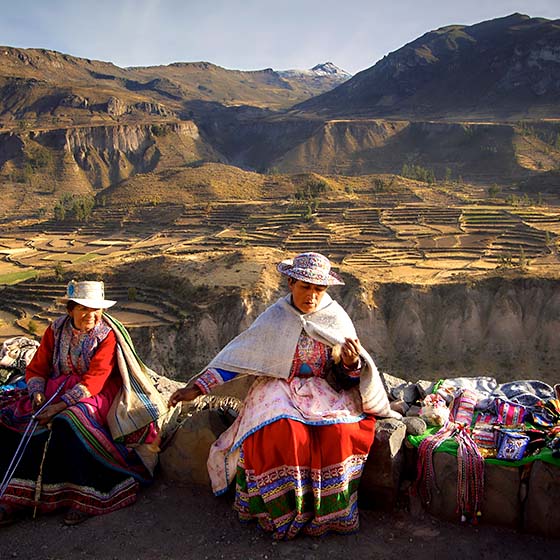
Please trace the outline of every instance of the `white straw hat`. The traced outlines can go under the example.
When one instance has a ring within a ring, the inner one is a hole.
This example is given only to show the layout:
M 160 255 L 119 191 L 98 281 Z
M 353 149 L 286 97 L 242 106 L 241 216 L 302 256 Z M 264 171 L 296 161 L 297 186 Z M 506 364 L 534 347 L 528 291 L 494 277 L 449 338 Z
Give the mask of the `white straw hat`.
M 292 259 L 285 260 L 278 264 L 277 268 L 279 272 L 292 278 L 313 284 L 326 286 L 335 285 L 341 285 L 345 283 L 340 276 L 331 270 L 331 264 L 328 258 L 321 254 L 313 252 L 306 252 L 298 255 Z
M 68 283 L 66 296 L 62 302 L 73 301 L 88 308 L 99 309 L 106 309 L 118 303 L 112 300 L 105 300 L 104 289 L 104 283 L 101 281 L 82 281 L 78 282 L 73 280 Z

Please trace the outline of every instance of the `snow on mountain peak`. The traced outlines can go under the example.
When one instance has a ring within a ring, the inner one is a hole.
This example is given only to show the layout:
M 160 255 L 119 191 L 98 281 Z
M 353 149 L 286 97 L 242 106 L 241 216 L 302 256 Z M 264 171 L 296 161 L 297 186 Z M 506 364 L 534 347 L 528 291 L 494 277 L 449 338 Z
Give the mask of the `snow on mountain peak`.
M 353 76 L 351 74 L 339 68 L 331 62 L 324 62 L 326 63 L 318 64 L 310 69 L 305 70 L 291 69 L 277 72 L 280 76 L 288 78 L 291 77 L 293 78 L 298 76 L 315 77 L 325 77 L 336 78 L 340 80 L 346 80 Z

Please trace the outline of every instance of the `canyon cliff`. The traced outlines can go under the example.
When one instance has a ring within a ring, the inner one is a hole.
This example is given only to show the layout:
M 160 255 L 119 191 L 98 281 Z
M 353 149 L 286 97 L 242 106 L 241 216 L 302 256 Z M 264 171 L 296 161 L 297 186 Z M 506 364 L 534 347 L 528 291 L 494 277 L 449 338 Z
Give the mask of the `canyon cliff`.
M 430 286 L 391 283 L 368 286 L 356 280 L 350 281 L 344 288 L 331 290 L 333 297 L 342 303 L 354 321 L 363 346 L 373 355 L 380 370 L 414 382 L 420 379 L 433 380 L 446 377 L 490 375 L 502 382 L 518 379 L 539 379 L 552 384 L 558 381 L 557 365 L 560 359 L 557 335 L 560 328 L 560 284 L 558 280 L 516 277 L 495 277 L 474 283 L 459 283 Z M 132 328 L 132 334 L 140 354 L 157 370 L 171 377 L 185 379 L 201 370 L 223 345 L 248 326 L 265 307 L 284 293 L 280 287 L 266 292 L 231 291 L 226 295 L 216 294 L 202 312 L 190 314 L 186 321 L 169 326 Z

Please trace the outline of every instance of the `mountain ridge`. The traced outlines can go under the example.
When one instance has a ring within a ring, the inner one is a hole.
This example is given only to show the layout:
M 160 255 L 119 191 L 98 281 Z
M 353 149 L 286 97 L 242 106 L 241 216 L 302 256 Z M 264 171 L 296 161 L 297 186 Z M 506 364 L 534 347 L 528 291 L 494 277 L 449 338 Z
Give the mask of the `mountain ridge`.
M 478 23 L 472 26 L 451 25 L 430 31 L 384 57 L 373 66 L 359 73 L 333 90 L 296 105 L 293 110 L 328 116 L 353 116 L 422 118 L 477 117 L 517 118 L 532 116 L 560 116 L 560 25 L 557 20 L 534 18 L 521 14 L 513 14 L 505 17 Z
M 77 57 L 46 49 L 26 49 L 2 46 L 0 50 L 0 125 L 8 126 L 24 119 L 44 126 L 56 119 L 61 124 L 82 124 L 93 119 L 108 121 L 115 118 L 139 119 L 153 117 L 188 119 L 183 106 L 187 101 L 198 100 L 221 103 L 227 106 L 244 105 L 283 110 L 298 102 L 333 88 L 349 77 L 347 73 L 331 65 L 337 71 L 294 71 L 285 75 L 270 68 L 251 71 L 229 70 L 209 62 L 175 62 L 168 65 L 120 68 L 112 63 Z M 116 105 L 126 108 L 116 113 L 110 109 Z M 314 68 L 324 68 L 324 64 Z

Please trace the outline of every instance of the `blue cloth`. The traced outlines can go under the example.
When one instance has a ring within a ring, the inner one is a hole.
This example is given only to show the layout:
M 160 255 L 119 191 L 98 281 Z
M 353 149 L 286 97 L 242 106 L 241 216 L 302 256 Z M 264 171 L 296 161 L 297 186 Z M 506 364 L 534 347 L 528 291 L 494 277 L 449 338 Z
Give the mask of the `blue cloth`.
M 224 383 L 231 380 L 235 378 L 238 374 L 237 372 L 233 372 L 218 368 L 214 368 L 220 375 L 223 379 Z

